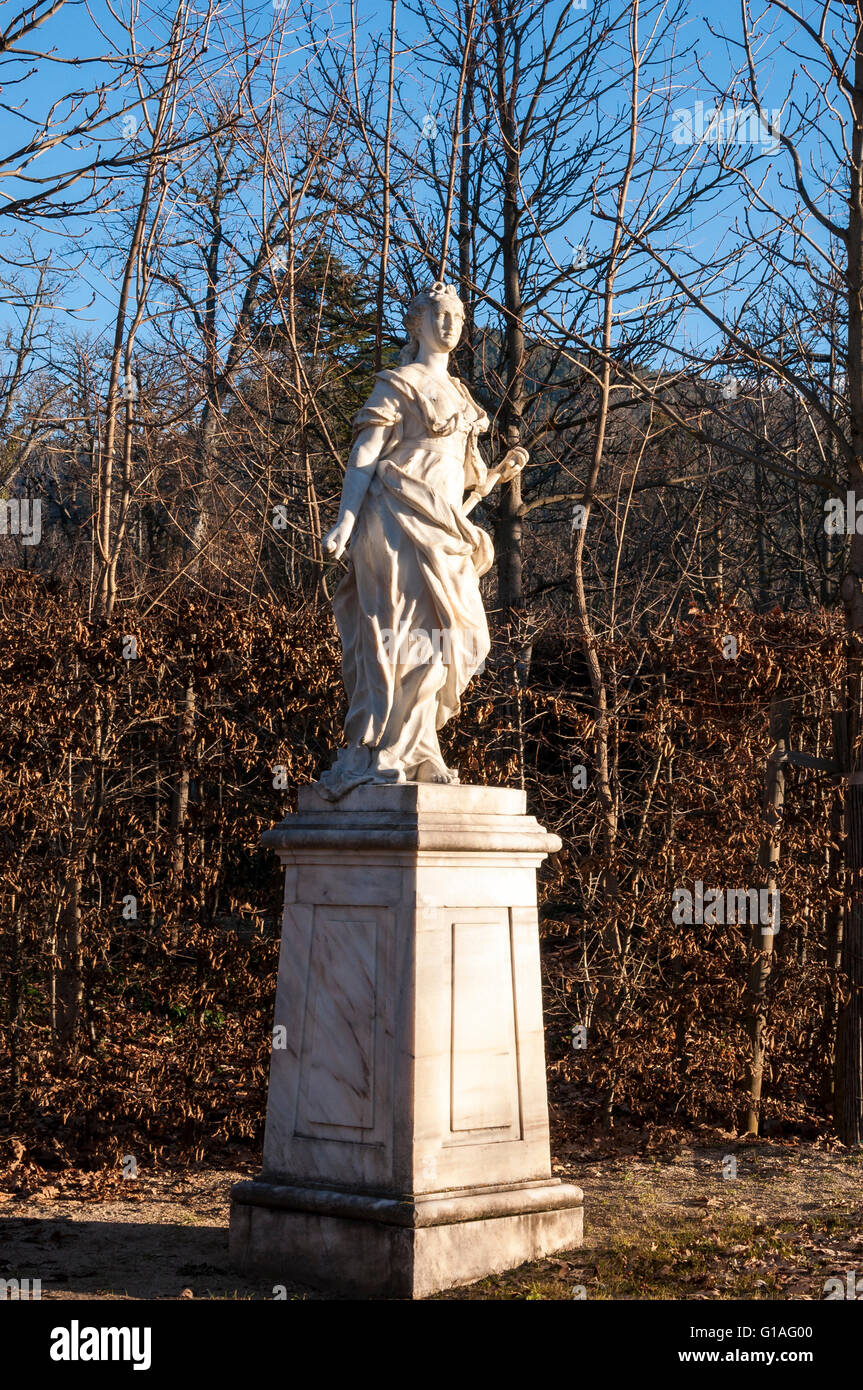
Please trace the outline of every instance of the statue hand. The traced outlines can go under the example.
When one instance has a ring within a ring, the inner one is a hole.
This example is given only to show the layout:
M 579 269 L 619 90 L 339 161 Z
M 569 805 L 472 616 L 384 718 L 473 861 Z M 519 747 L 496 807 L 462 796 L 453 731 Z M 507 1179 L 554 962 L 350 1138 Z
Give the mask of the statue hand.
M 353 528 L 353 518 L 345 517 L 338 522 L 322 539 L 322 548 L 324 556 L 328 558 L 338 559 L 342 556 L 350 538 Z
M 529 459 L 529 454 L 527 450 L 521 447 L 517 447 L 507 452 L 500 463 L 489 469 L 483 484 L 474 489 L 469 500 L 465 504 L 465 514 L 474 507 L 479 500 L 488 496 L 496 485 L 509 482 L 521 472 Z
M 529 454 L 527 450 L 521 447 L 517 447 L 507 452 L 498 467 L 499 481 L 503 483 L 510 481 L 521 472 L 529 460 Z

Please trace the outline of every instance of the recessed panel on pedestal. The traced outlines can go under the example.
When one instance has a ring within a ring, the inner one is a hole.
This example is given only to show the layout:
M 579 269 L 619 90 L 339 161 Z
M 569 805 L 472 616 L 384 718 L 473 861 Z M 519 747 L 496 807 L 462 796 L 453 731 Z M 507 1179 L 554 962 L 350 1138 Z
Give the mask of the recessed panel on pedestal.
M 375 1080 L 376 1020 L 378 1016 L 378 923 L 376 913 L 349 908 L 318 907 L 314 908 L 300 1052 L 296 1135 L 304 1137 L 355 1140 L 375 1127 Z
M 498 913 L 495 920 L 466 921 L 462 918 L 452 923 L 452 989 L 451 1132 L 510 1128 L 517 1112 L 514 1060 L 515 1041 L 511 957 L 508 914 Z
M 465 1143 L 520 1138 L 519 1084 L 510 916 L 506 910 L 461 910 L 451 923 L 450 1139 L 446 1143 Z

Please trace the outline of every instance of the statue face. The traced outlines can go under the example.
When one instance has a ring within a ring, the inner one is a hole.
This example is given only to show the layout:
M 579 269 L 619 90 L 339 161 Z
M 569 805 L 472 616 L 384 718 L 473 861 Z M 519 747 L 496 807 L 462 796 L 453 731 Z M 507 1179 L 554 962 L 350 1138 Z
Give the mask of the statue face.
M 420 335 L 432 350 L 438 352 L 451 352 L 457 345 L 461 336 L 464 320 L 463 310 L 457 305 L 445 302 L 430 305 L 423 311 Z

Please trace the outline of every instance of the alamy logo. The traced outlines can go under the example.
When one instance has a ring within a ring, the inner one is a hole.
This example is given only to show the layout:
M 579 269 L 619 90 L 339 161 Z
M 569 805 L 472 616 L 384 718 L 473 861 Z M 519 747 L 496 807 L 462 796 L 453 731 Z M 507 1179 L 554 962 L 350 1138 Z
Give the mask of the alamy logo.
M 825 510 L 824 529 L 828 535 L 847 534 L 847 535 L 863 533 L 863 496 L 858 500 L 856 494 L 849 490 L 844 498 L 831 498 L 824 501 Z
M 55 1327 L 51 1333 L 50 1358 L 55 1361 L 132 1361 L 134 1370 L 148 1370 L 151 1365 L 151 1328 L 145 1328 L 80 1326 L 78 1320 L 72 1320 L 69 1327 Z
M 404 624 L 398 629 L 380 628 L 380 651 L 388 662 L 395 664 L 428 664 L 439 662 L 446 666 L 453 664 L 453 634 L 451 629 L 433 629 L 430 633 L 423 629 L 416 629 Z M 483 673 L 488 645 L 487 634 L 470 630 L 461 634 L 460 654 L 469 661 L 477 674 Z
M 863 1301 L 863 1280 L 857 1278 L 855 1271 L 848 1270 L 844 1281 L 838 1276 L 831 1277 L 826 1280 L 824 1286 L 824 1301 L 850 1300 Z
M 703 881 L 695 881 L 693 892 L 686 888 L 674 888 L 672 895 L 672 920 L 675 924 L 700 925 L 747 923 L 754 925 L 760 923 L 765 934 L 775 934 L 780 928 L 780 890 L 757 888 L 739 889 L 708 889 L 705 893 Z
M 759 144 L 770 150 L 778 149 L 781 114 L 781 108 L 772 109 L 769 122 L 754 106 L 709 107 L 705 111 L 705 102 L 696 101 L 693 109 L 684 108 L 673 111 L 672 141 L 679 146 L 713 142 L 718 145 L 729 144 Z
M 37 545 L 41 538 L 41 499 L 33 499 L 1 498 L 0 503 L 0 535 L 20 535 L 23 545 Z
M 41 1300 L 41 1279 L 0 1278 L 0 1301 L 19 1300 Z

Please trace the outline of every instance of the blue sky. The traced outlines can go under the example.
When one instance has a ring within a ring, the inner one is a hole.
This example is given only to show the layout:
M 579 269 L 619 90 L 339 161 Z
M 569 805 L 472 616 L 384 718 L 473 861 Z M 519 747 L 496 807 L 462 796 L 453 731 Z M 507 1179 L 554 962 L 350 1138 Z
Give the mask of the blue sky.
M 110 62 L 71 67 L 68 60 L 110 51 L 125 40 L 105 3 L 94 3 L 90 11 L 82 0 L 72 0 L 39 30 L 34 44 L 53 49 L 64 62 L 37 64 L 23 87 L 4 89 L 3 99 L 20 112 L 3 117 L 7 149 L 10 132 L 25 128 L 28 115 L 42 115 L 59 94 L 78 82 L 89 87 L 111 78 Z M 110 218 L 75 218 L 65 226 L 49 223 L 31 233 L 33 246 L 42 254 L 50 249 L 59 264 L 74 272 L 61 292 L 53 316 L 54 328 L 103 333 L 110 324 L 117 299 L 109 247 Z M 740 26 L 736 5 L 716 3 L 687 8 L 675 35 L 676 48 L 698 47 L 701 74 L 689 62 L 679 71 L 668 100 L 672 109 L 688 112 L 696 131 L 703 129 L 715 100 L 714 87 L 728 84 L 744 58 L 733 40 Z M 669 254 L 685 266 L 689 252 L 706 258 L 726 244 L 740 207 L 738 198 L 727 190 L 676 228 L 668 241 Z M 802 58 L 781 43 L 789 29 L 780 17 L 774 37 L 764 42 L 757 56 L 760 83 L 767 107 L 780 110 L 787 101 Z M 399 57 L 401 100 L 420 120 L 432 100 L 437 100 L 435 75 L 409 54 Z M 574 246 L 600 247 L 608 228 L 584 216 L 556 234 L 550 248 L 563 264 Z M 302 72 L 309 56 L 289 22 L 279 73 L 284 93 Z M 119 113 L 123 100 L 135 101 L 131 91 L 113 96 L 113 116 L 98 136 L 104 151 L 122 152 L 127 139 Z M 359 1 L 358 10 L 365 37 L 385 36 L 390 6 Z M 777 183 L 777 171 L 788 164 L 767 142 L 755 151 L 780 203 L 790 197 Z M 327 7 L 317 7 L 316 18 L 339 35 L 348 35 L 349 6 L 341 0 Z M 273 16 L 271 4 L 251 4 L 244 10 L 247 29 L 260 37 L 267 32 Z M 238 35 L 238 4 L 223 0 L 213 24 L 227 35 Z M 17 257 L 26 280 L 28 251 L 18 231 L 0 241 L 0 254 Z M 816 143 L 828 134 L 824 129 L 810 139 L 806 151 L 815 169 L 829 167 L 834 155 Z M 425 37 L 421 21 L 400 10 L 406 47 L 419 44 Z M 164 36 L 174 7 L 166 5 L 163 10 L 150 11 L 149 25 L 156 37 Z M 49 170 L 76 156 L 69 150 L 42 155 L 38 167 Z M 710 330 L 689 312 L 684 330 L 693 341 Z M 625 95 L 622 89 L 609 95 L 606 119 L 615 120 L 614 102 Z M 576 22 L 588 22 L 577 3 L 572 14 Z M 669 165 L 681 152 L 668 144 Z M 211 52 L 214 61 L 221 45 L 214 41 Z M 786 129 L 792 114 L 786 109 L 782 118 Z M 5 316 L 14 333 L 14 311 Z M 803 11 L 814 15 L 817 7 L 807 3 Z M 729 292 L 739 297 L 745 291 L 740 286 Z M 648 112 L 646 126 L 656 117 Z

